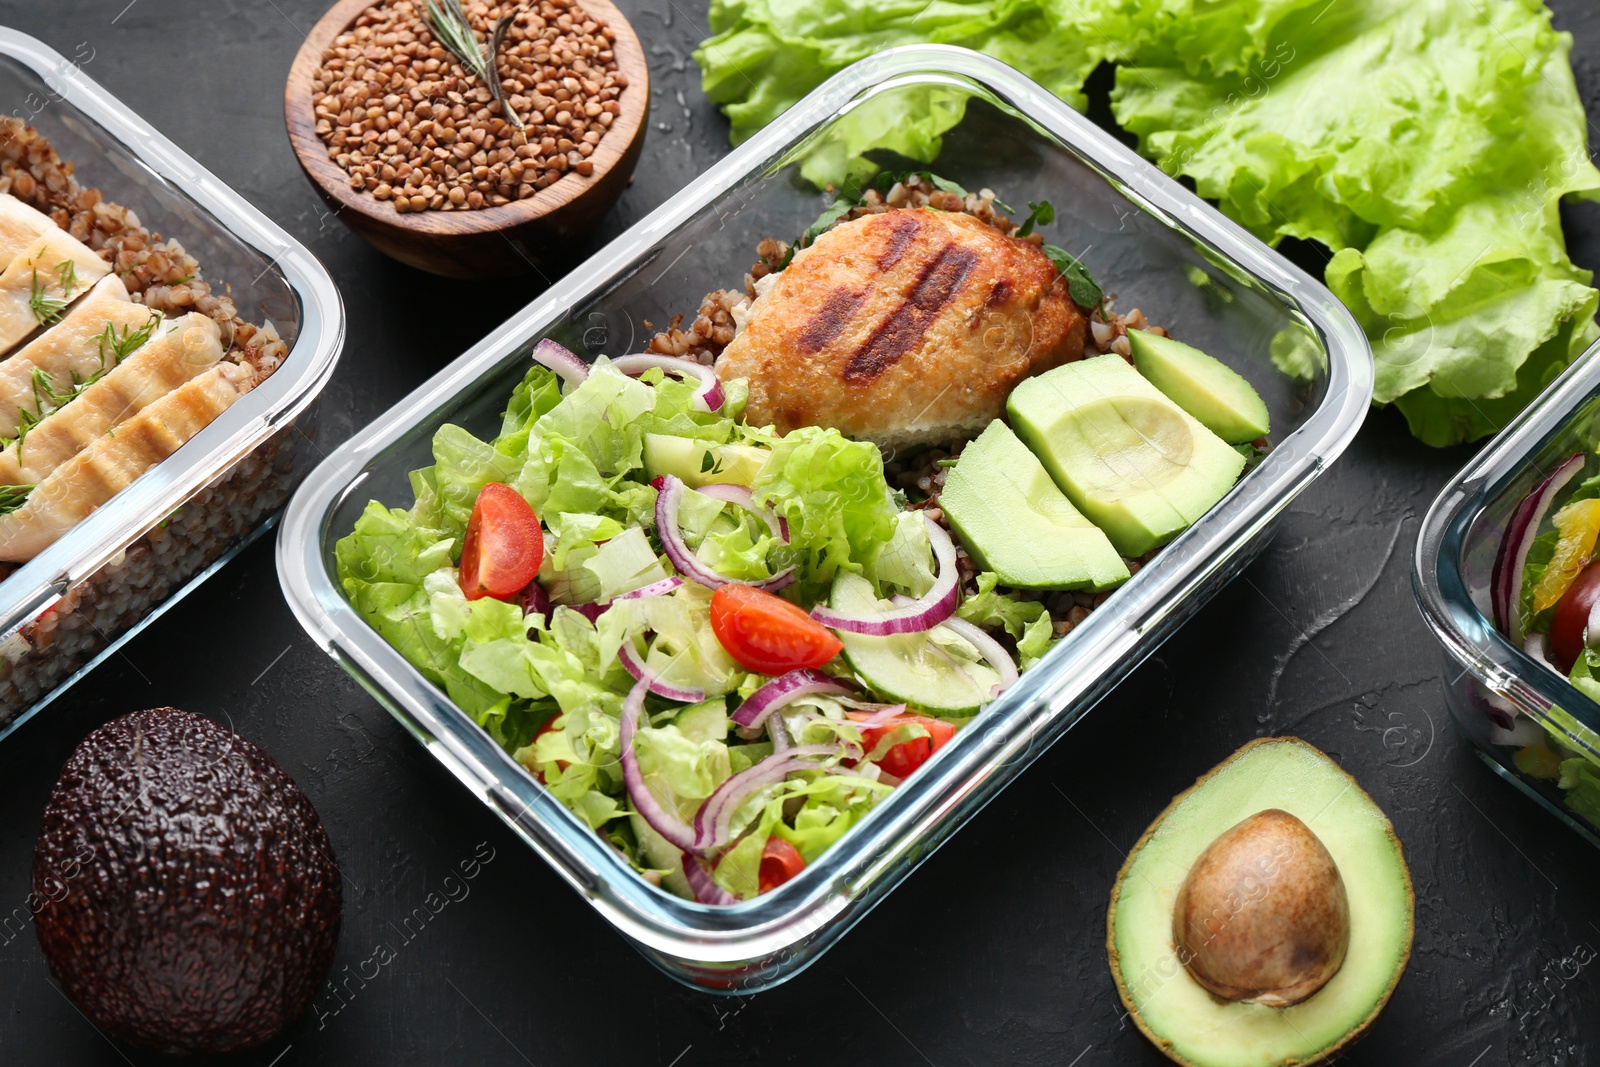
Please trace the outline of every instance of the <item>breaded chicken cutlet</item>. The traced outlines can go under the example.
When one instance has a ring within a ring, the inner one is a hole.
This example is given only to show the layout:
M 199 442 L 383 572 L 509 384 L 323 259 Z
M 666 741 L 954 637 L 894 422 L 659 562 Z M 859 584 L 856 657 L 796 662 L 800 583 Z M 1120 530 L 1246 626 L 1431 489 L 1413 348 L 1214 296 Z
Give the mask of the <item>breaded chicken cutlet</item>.
M 750 392 L 745 418 L 752 425 L 773 424 L 780 433 L 808 425 L 830 427 L 889 448 L 945 443 L 975 435 L 1002 414 L 1007 396 L 1019 380 L 1083 356 L 1088 314 L 1074 303 L 1054 264 L 1038 247 L 963 213 L 924 209 L 901 209 L 865 216 L 836 226 L 800 252 L 750 307 L 743 326 L 715 363 L 721 379 L 748 378 Z

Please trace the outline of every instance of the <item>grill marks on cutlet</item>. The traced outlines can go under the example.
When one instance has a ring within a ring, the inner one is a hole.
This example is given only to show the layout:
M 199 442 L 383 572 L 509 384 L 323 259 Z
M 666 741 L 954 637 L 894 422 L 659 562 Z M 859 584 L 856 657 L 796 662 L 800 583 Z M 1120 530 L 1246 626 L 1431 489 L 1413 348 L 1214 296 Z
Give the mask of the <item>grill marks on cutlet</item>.
M 858 385 L 869 384 L 917 346 L 938 316 L 958 295 L 978 261 L 977 252 L 949 240 L 925 266 L 910 294 L 868 337 L 844 366 L 841 376 L 844 381 Z
M 856 316 L 867 297 L 868 285 L 857 288 L 840 286 L 830 292 L 821 306 L 807 322 L 797 337 L 797 345 L 802 352 L 813 354 L 831 345 Z M 922 219 L 914 211 L 886 216 L 888 234 L 886 246 L 874 257 L 878 273 L 886 274 L 898 264 L 911 246 L 922 226 Z M 879 279 L 872 277 L 869 284 Z
M 808 354 L 819 352 L 834 342 L 857 313 L 866 297 L 866 289 L 857 290 L 846 287 L 838 287 L 829 293 L 822 306 L 807 322 L 797 339 L 799 349 Z
M 886 248 L 878 255 L 876 260 L 879 271 L 887 272 L 893 269 L 900 261 L 920 230 L 922 222 L 918 212 L 892 214 L 890 224 L 890 232 Z

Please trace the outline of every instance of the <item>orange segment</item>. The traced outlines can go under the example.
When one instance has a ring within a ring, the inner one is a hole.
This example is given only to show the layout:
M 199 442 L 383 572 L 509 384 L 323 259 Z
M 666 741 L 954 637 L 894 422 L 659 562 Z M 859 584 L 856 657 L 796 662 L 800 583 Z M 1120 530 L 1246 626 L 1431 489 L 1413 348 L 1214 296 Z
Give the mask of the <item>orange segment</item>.
M 1553 521 L 1559 536 L 1554 556 L 1534 590 L 1533 610 L 1538 613 L 1556 605 L 1592 558 L 1597 539 L 1600 535 L 1600 497 L 1570 503 L 1555 514 Z

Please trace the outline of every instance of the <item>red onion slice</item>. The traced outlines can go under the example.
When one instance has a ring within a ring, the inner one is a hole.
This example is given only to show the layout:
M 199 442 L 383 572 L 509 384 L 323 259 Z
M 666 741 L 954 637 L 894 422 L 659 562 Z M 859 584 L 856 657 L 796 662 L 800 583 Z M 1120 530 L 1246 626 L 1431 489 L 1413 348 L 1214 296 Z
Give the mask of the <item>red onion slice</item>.
M 793 747 L 794 743 L 781 716 L 769 716 L 766 720 L 766 727 L 767 733 L 773 745 L 774 754 L 782 753 Z
M 858 691 L 856 686 L 814 669 L 807 668 L 790 671 L 764 684 L 748 697 L 732 715 L 733 722 L 739 726 L 754 727 L 762 725 L 770 713 L 804 696 L 818 694 L 852 694 Z
M 567 605 L 591 622 L 596 623 L 601 615 L 608 609 L 610 603 L 585 603 L 577 605 Z
M 959 618 L 951 617 L 942 624 L 974 646 L 1000 677 L 999 682 L 991 688 L 990 699 L 995 699 L 1020 678 L 1017 665 L 1009 653 L 992 637 L 978 626 Z
M 640 679 L 631 690 L 624 703 L 620 725 L 620 756 L 625 786 L 634 810 L 664 839 L 681 849 L 694 849 L 695 832 L 682 818 L 662 805 L 649 790 L 640 770 L 634 744 L 649 684 L 648 680 Z
M 676 569 L 686 578 L 708 588 L 715 589 L 728 584 L 746 585 L 766 591 L 777 591 L 795 582 L 794 567 L 789 567 L 773 577 L 762 581 L 748 581 L 729 578 L 719 574 L 701 562 L 689 549 L 682 537 L 678 522 L 679 510 L 685 485 L 673 475 L 664 475 L 656 480 L 658 491 L 655 515 L 658 535 L 664 550 Z
M 683 579 L 673 576 L 619 595 L 609 601 L 570 605 L 591 622 L 597 622 L 600 616 L 618 601 L 656 596 L 671 592 L 684 584 Z
M 702 860 L 684 851 L 681 857 L 682 868 L 687 882 L 698 903 L 723 906 L 737 903 L 737 898 L 717 884 Z
M 702 853 L 726 845 L 731 835 L 731 820 L 739 806 L 755 791 L 782 781 L 794 770 L 822 770 L 811 757 L 838 755 L 840 750 L 837 745 L 797 745 L 767 757 L 751 767 L 728 778 L 703 802 L 694 820 L 694 851 Z
M 669 699 L 691 704 L 700 703 L 706 699 L 705 690 L 674 686 L 657 680 L 647 667 L 638 657 L 630 639 L 624 641 L 618 649 L 618 659 L 629 673 L 639 682 L 646 684 L 650 692 Z
M 1580 452 L 1570 457 L 1528 494 L 1515 511 L 1503 536 L 1492 573 L 1491 592 L 1492 611 L 1499 629 L 1519 644 L 1523 639 L 1520 603 L 1524 571 L 1528 553 L 1545 516 L 1559 493 L 1584 466 L 1585 456 Z
M 908 711 L 907 704 L 859 704 L 855 706 L 866 713 L 862 718 L 851 717 L 851 721 L 861 728 L 870 728 L 878 726 Z
M 744 486 L 733 484 L 709 484 L 693 490 L 702 495 L 732 503 L 741 508 L 761 518 L 774 536 L 788 544 L 789 538 L 786 520 L 782 520 L 770 509 L 756 503 L 750 490 Z
M 713 412 L 720 409 L 724 401 L 724 396 L 720 381 L 712 368 L 694 361 L 674 356 L 651 354 L 636 354 L 616 357 L 611 364 L 622 373 L 635 376 L 649 369 L 657 369 L 699 379 L 701 386 L 694 394 L 697 401 L 706 411 Z
M 617 601 L 650 597 L 667 594 L 684 585 L 683 579 L 672 576 L 634 590 L 617 595 L 608 605 Z
M 948 533 L 928 516 L 924 515 L 930 543 L 939 566 L 938 578 L 925 595 L 900 607 L 867 615 L 854 615 L 836 611 L 824 605 L 818 605 L 810 612 L 814 619 L 832 628 L 873 636 L 883 636 L 926 631 L 952 617 L 959 599 L 955 548 Z
M 589 366 L 571 351 L 553 340 L 547 338 L 538 342 L 534 347 L 531 354 L 533 360 L 553 371 L 568 384 L 575 387 L 586 381 L 589 374 Z

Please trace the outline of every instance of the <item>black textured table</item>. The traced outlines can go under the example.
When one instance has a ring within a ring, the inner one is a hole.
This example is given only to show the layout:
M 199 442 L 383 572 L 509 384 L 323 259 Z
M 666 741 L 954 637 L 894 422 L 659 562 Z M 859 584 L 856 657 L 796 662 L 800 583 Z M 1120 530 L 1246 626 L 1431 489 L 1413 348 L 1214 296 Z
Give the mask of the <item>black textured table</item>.
M 259 543 L 0 748 L 0 920 L 25 903 L 34 835 L 55 774 L 75 744 L 94 727 L 133 708 L 171 704 L 223 720 L 270 751 L 308 792 L 326 822 L 347 879 L 344 925 L 333 977 L 343 980 L 386 943 L 396 958 L 258 1053 L 232 1062 L 263 1065 L 920 1064 L 1156 1064 L 1165 1062 L 1122 1018 L 1103 949 L 1106 899 L 1124 852 L 1172 795 L 1252 736 L 1293 732 L 1324 748 L 1357 777 L 1394 819 L 1415 878 L 1418 934 L 1410 967 L 1385 1015 L 1345 1062 L 1364 1065 L 1584 1064 L 1600 1056 L 1600 989 L 1589 971 L 1570 977 L 1600 944 L 1600 855 L 1484 768 L 1452 731 L 1441 701 L 1442 658 L 1412 604 L 1408 563 L 1421 513 L 1469 450 L 1433 451 L 1412 442 L 1397 414 L 1376 412 L 1346 456 L 1292 508 L 1266 554 L 809 971 L 777 990 L 739 1001 L 700 996 L 661 976 L 309 641 L 279 594 L 270 538 Z M 309 246 L 341 285 L 350 320 L 344 359 L 321 404 L 324 448 L 373 419 L 537 292 L 538 280 L 476 287 L 429 279 L 378 256 L 325 212 L 294 164 L 281 121 L 282 85 L 297 45 L 325 5 L 319 0 L 52 0 L 4 0 L 0 19 L 71 55 L 83 41 L 95 54 L 86 71 Z M 637 179 L 584 254 L 646 214 L 726 151 L 725 124 L 701 96 L 691 52 L 704 31 L 703 5 L 684 0 L 622 0 L 651 56 L 654 112 Z M 0 925 L 0 1063 L 9 1067 L 156 1062 L 106 1042 L 55 988 L 30 930 Z M 1600 122 L 1600 15 L 1591 0 L 1558 0 L 1558 20 L 1578 36 L 1576 70 L 1592 118 Z M 404 937 L 396 931 L 474 853 L 493 856 L 462 898 Z M 1568 212 L 1575 259 L 1600 267 L 1600 208 Z

